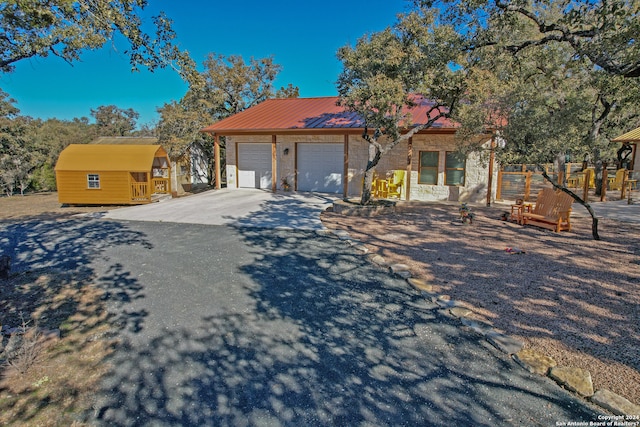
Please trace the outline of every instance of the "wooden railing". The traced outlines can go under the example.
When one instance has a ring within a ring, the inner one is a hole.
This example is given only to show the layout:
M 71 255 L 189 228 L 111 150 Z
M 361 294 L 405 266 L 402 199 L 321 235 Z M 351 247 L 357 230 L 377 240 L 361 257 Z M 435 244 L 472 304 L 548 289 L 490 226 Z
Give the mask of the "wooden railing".
M 169 179 L 167 178 L 153 178 L 152 181 L 152 187 L 154 191 L 154 193 L 169 194 L 170 192 L 170 186 Z
M 131 182 L 131 199 L 135 201 L 136 200 L 150 200 L 151 195 L 149 189 L 148 183 L 144 182 L 140 183 L 141 182 Z

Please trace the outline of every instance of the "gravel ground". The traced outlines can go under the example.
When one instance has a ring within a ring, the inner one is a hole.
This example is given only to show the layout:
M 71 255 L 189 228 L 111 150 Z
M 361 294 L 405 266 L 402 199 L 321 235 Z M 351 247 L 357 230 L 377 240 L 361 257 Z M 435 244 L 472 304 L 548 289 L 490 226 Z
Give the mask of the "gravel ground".
M 525 341 L 526 346 L 554 358 L 558 365 L 583 368 L 591 373 L 595 390 L 605 388 L 640 404 L 640 291 L 640 225 L 607 220 L 600 220 L 600 242 L 591 238 L 591 218 L 575 218 L 573 231 L 559 233 L 500 220 L 504 207 L 474 207 L 475 219 L 472 225 L 461 224 L 456 204 L 423 204 L 413 202 L 398 207 L 396 214 L 367 218 L 343 216 L 330 212 L 322 213 L 322 220 L 329 229 L 344 229 L 390 263 L 408 264 L 414 276 L 428 280 L 437 292 L 466 303 L 474 312 L 473 317 L 493 324 L 495 328 Z M 520 254 L 508 253 L 506 248 L 516 248 L 525 252 Z

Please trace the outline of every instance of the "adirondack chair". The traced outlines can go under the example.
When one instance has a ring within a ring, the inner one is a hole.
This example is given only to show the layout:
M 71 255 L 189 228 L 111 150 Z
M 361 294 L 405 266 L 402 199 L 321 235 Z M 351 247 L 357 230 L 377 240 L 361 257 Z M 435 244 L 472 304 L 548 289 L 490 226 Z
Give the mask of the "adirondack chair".
M 389 181 L 388 190 L 388 197 L 397 197 L 399 200 L 401 197 L 401 195 L 404 184 L 405 176 L 405 170 L 395 170 L 393 174 L 393 178 Z
M 561 191 L 556 191 L 552 188 L 544 188 L 538 195 L 536 202 L 531 211 L 522 213 L 522 223 L 525 225 L 533 225 L 550 229 L 556 232 L 563 230 L 571 231 L 570 213 L 572 209 L 571 207 L 574 200 L 571 196 Z
M 621 190 L 622 188 L 626 169 L 622 168 L 617 170 L 614 179 L 613 177 L 609 179 L 609 189 L 612 190 Z

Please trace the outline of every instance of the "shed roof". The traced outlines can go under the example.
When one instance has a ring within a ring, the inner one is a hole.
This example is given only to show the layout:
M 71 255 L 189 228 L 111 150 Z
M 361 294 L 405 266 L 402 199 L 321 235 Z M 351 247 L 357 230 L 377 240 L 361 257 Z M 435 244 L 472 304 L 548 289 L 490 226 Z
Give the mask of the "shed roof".
M 159 145 L 105 145 L 83 144 L 71 144 L 62 151 L 58 159 L 55 170 L 62 171 L 150 171 L 155 157 L 167 157 L 165 150 Z
M 338 105 L 339 97 L 321 97 L 317 98 L 296 98 L 268 99 L 259 104 L 204 128 L 203 132 L 222 134 L 245 133 L 256 133 L 335 130 L 360 130 L 364 128 L 364 121 L 359 115 Z M 417 105 L 410 110 L 413 125 L 419 125 L 425 123 L 429 118 L 428 113 L 434 102 L 420 96 L 415 96 L 414 100 Z M 455 128 L 455 123 L 447 119 L 438 119 L 432 127 L 441 129 L 450 128 Z
M 633 130 L 615 138 L 611 141 L 616 142 L 640 142 L 640 127 Z

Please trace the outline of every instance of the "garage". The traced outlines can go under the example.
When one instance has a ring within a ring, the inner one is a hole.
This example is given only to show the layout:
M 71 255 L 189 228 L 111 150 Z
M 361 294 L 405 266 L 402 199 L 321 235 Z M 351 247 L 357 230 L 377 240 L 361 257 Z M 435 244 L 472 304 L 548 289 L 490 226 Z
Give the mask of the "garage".
M 272 157 L 271 148 L 271 144 L 267 143 L 240 143 L 238 146 L 238 187 L 246 188 L 271 189 L 272 183 L 272 165 L 271 161 Z
M 342 143 L 297 143 L 297 162 L 298 178 L 297 187 L 298 191 L 308 191 L 330 193 L 342 193 L 343 189 L 344 147 Z

